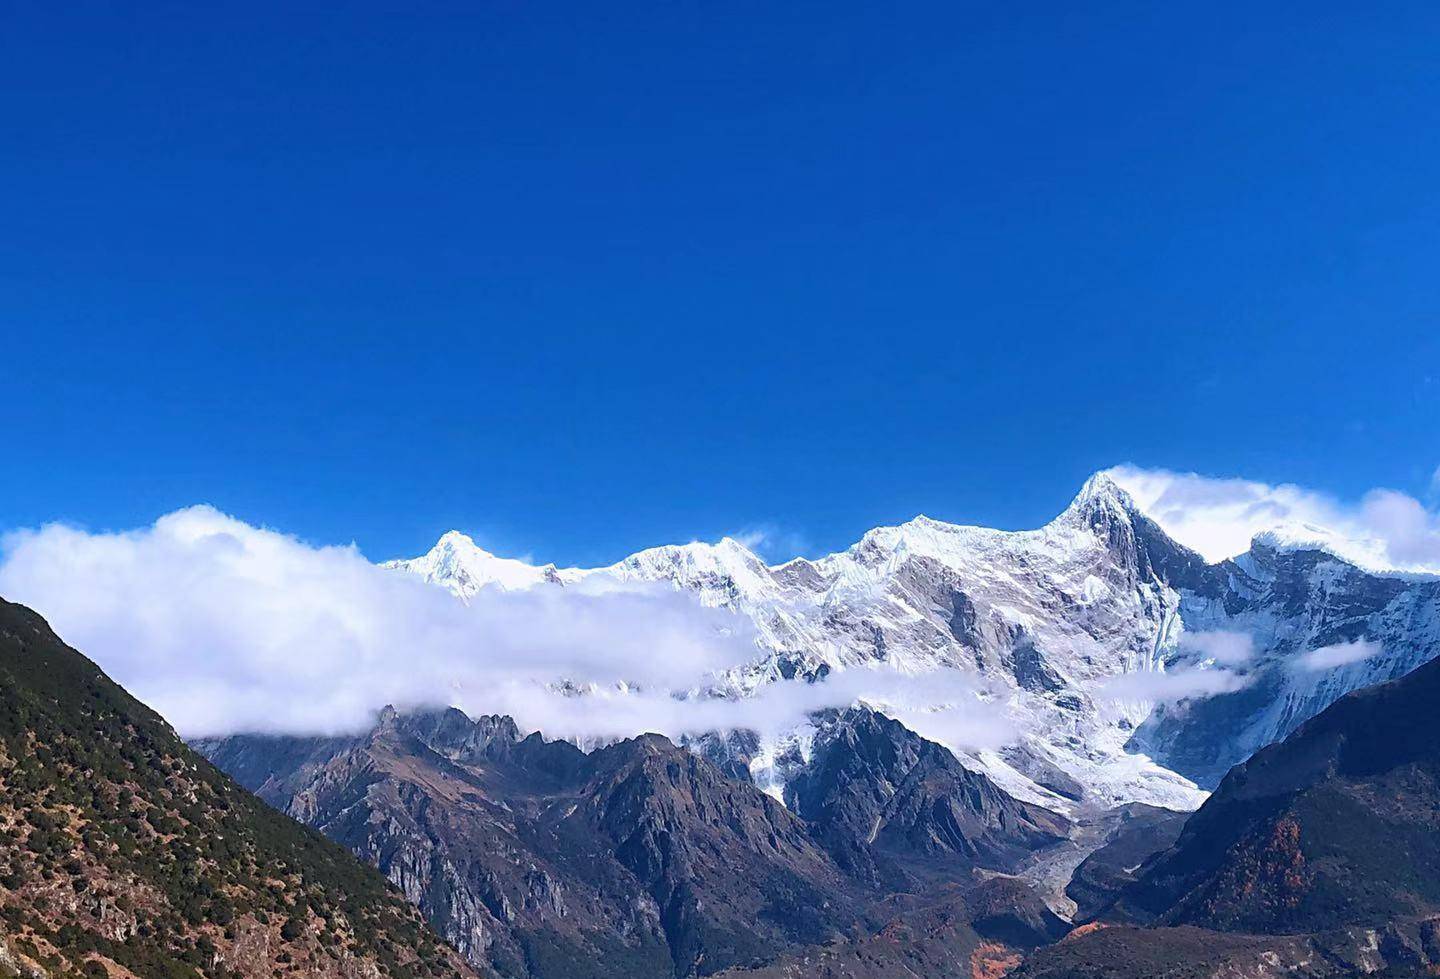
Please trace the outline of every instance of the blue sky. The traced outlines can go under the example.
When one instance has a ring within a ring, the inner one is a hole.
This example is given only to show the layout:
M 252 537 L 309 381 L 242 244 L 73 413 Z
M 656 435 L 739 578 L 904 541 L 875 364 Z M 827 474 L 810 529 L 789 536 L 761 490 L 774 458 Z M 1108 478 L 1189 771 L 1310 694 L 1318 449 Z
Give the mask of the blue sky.
M 1440 9 L 1432 5 L 1109 5 L 1099 13 L 1068 5 L 594 4 L 103 5 L 22 4 L 0 37 L 0 321 L 4 352 L 0 529 L 63 519 L 94 528 L 133 527 L 197 502 L 322 543 L 354 540 L 374 559 L 419 552 L 453 526 L 499 551 L 566 563 L 606 562 L 644 545 L 770 527 L 776 550 L 840 548 L 871 526 L 917 514 L 1010 527 L 1036 525 L 1058 510 L 1090 471 L 1119 462 L 1299 484 L 1348 500 L 1382 485 L 1425 499 L 1440 456 Z

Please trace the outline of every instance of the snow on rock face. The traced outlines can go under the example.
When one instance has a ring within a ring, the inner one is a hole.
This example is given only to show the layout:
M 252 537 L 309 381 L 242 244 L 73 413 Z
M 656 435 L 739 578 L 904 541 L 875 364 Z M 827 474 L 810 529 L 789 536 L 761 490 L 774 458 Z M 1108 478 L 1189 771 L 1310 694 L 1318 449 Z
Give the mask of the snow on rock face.
M 390 563 L 467 598 L 483 587 L 518 588 L 603 574 L 626 581 L 662 581 L 695 593 L 703 604 L 734 609 L 754 621 L 761 650 L 754 662 L 723 677 L 721 688 L 741 697 L 779 678 L 819 678 L 854 667 L 882 664 L 910 676 L 947 666 L 973 675 L 1012 720 L 1018 737 L 1002 750 L 959 751 L 966 764 L 984 771 L 1017 797 L 1063 809 L 1137 801 L 1172 808 L 1194 808 L 1227 767 L 1285 733 L 1351 689 L 1394 676 L 1440 653 L 1440 580 L 1374 575 L 1325 553 L 1258 537 L 1251 553 L 1212 566 L 1165 535 L 1106 474 L 1096 474 L 1059 517 L 1038 530 L 1011 532 L 949 524 L 925 517 L 870 531 L 848 550 L 813 561 L 801 558 L 772 567 L 734 539 L 646 549 L 608 568 L 557 570 L 494 557 L 460 534 L 449 534 L 424 558 Z M 1117 700 L 1110 687 L 1119 677 L 1147 679 L 1178 670 L 1222 669 L 1236 673 L 1235 690 L 1160 706 L 1149 700 Z M 798 731 L 775 744 L 755 744 L 737 762 L 776 795 L 810 734 Z M 1217 664 L 1181 647 L 1185 632 L 1232 631 L 1252 634 L 1257 654 L 1250 664 Z M 1360 638 L 1382 643 L 1384 655 L 1329 670 L 1301 670 L 1295 656 L 1326 644 Z
M 1181 615 L 1192 630 L 1222 629 L 1250 634 L 1258 653 L 1246 667 L 1247 686 L 1230 694 L 1155 710 L 1131 741 L 1134 749 L 1151 751 L 1166 764 L 1210 785 L 1261 747 L 1283 739 L 1303 723 L 1351 691 L 1399 677 L 1440 654 L 1440 579 L 1368 573 L 1325 550 L 1280 545 L 1262 535 L 1247 554 L 1216 566 L 1208 581 L 1182 598 Z

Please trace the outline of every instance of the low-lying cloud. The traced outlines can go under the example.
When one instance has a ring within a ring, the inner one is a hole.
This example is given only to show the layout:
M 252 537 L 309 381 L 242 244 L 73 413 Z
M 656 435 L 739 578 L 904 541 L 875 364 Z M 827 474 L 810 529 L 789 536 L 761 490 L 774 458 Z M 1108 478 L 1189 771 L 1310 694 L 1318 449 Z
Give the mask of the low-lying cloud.
M 1245 675 L 1226 669 L 1185 666 L 1173 670 L 1139 671 L 1120 675 L 1106 682 L 1101 689 L 1101 695 L 1117 701 L 1163 704 L 1202 699 L 1239 690 L 1248 684 L 1249 678 Z
M 1218 630 L 1182 633 L 1178 643 L 1180 650 L 1200 658 L 1210 659 L 1219 664 L 1233 666 L 1248 663 L 1256 653 L 1253 637 L 1247 632 Z
M 466 604 L 415 577 L 378 568 L 352 547 L 317 547 L 202 506 L 170 513 L 143 530 L 97 534 L 59 524 L 10 534 L 0 540 L 0 595 L 38 609 L 59 633 L 189 737 L 245 732 L 333 733 L 363 729 L 381 706 L 457 705 L 469 713 L 509 713 L 524 727 L 555 737 L 607 739 L 654 731 L 675 737 L 719 729 L 747 728 L 776 733 L 801 723 L 809 712 L 867 699 L 903 714 L 921 714 L 957 748 L 992 747 L 1008 737 L 1008 724 L 969 677 L 950 671 L 909 679 L 889 671 L 847 670 L 822 683 L 778 682 L 745 699 L 697 699 L 691 696 L 717 674 L 757 657 L 753 625 L 742 615 L 701 605 L 692 594 L 662 584 L 621 582 L 598 575 L 567 587 L 544 585 L 521 591 L 484 589 Z M 559 679 L 589 690 L 584 696 L 562 694 L 552 686 Z
M 597 689 L 567 700 L 557 714 L 552 695 L 532 685 L 507 691 L 501 712 L 512 714 L 524 728 L 526 718 L 543 718 L 546 724 L 530 723 L 552 737 L 608 740 L 651 731 L 674 737 L 746 729 L 768 738 L 794 730 L 814 712 L 864 703 L 900 721 L 919 734 L 960 751 L 998 748 L 1013 741 L 1017 731 L 1001 700 L 995 698 L 973 675 L 946 668 L 918 675 L 903 675 L 885 666 L 859 667 L 832 674 L 822 681 L 784 680 L 766 684 L 749 696 L 732 699 L 679 697 L 668 691 Z M 471 714 L 496 711 L 492 698 L 484 704 L 462 700 L 455 703 Z
M 1241 689 L 1251 683 L 1251 677 L 1241 669 L 1255 657 L 1256 650 L 1253 637 L 1248 632 L 1227 630 L 1197 631 L 1182 632 L 1177 644 L 1180 655 L 1164 669 L 1144 670 L 1118 675 L 1100 686 L 1100 695 L 1112 700 L 1136 703 L 1171 704 L 1187 700 L 1199 700 Z
M 1373 489 L 1356 504 L 1348 504 L 1328 495 L 1292 484 L 1275 485 L 1237 478 L 1222 478 L 1126 465 L 1109 470 L 1110 476 L 1135 499 L 1136 503 L 1172 537 L 1214 562 L 1246 552 L 1254 535 L 1277 530 L 1290 540 L 1319 542 L 1341 556 L 1370 568 L 1440 574 L 1440 515 L 1412 496 L 1390 489 Z
M 1384 650 L 1380 643 L 1360 639 L 1353 641 L 1325 646 L 1305 652 L 1295 658 L 1294 663 L 1297 669 L 1308 672 L 1317 672 L 1336 668 L 1365 660 L 1378 655 Z

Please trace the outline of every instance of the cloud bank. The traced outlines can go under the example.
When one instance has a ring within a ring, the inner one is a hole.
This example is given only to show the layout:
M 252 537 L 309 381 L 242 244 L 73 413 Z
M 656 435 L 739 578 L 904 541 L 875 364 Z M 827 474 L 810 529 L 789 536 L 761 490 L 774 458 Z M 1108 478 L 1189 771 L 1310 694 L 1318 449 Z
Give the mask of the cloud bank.
M 1126 465 L 1109 470 L 1109 475 L 1134 498 L 1135 502 L 1172 537 L 1214 562 L 1246 552 L 1254 535 L 1270 532 L 1287 541 L 1318 543 L 1349 560 L 1368 568 L 1440 574 L 1440 516 L 1412 496 L 1390 489 L 1373 489 L 1357 504 L 1347 504 L 1325 494 L 1290 484 L 1273 485 L 1244 479 L 1213 477 Z
M 603 740 L 654 731 L 674 737 L 736 727 L 778 732 L 801 722 L 808 712 L 868 698 L 903 711 L 943 693 L 957 706 L 934 715 L 955 747 L 990 747 L 1008 735 L 1002 715 L 960 674 L 908 679 L 890 672 L 847 671 L 822 684 L 777 683 L 748 700 L 677 700 L 677 694 L 698 689 L 714 674 L 757 657 L 752 624 L 740 614 L 704 607 L 690 594 L 662 584 L 624 583 L 596 575 L 570 587 L 544 585 L 521 591 L 484 589 L 466 604 L 413 576 L 380 569 L 351 547 L 317 547 L 202 506 L 169 513 L 147 528 L 121 533 L 92 533 L 59 524 L 0 538 L 0 596 L 35 607 L 69 641 L 189 737 L 243 732 L 334 733 L 364 729 L 380 706 L 456 705 L 471 713 L 511 713 L 522 727 L 552 736 Z M 590 693 L 566 696 L 553 686 L 562 679 Z

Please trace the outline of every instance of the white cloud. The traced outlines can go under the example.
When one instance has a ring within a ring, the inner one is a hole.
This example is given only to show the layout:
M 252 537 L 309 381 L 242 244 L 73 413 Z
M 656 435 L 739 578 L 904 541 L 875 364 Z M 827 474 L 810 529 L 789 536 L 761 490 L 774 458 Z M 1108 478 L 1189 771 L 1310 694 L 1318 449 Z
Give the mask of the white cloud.
M 1362 515 L 1365 524 L 1386 543 L 1388 554 L 1399 567 L 1420 567 L 1440 570 L 1440 516 L 1426 510 L 1417 499 L 1395 491 L 1381 489 L 1368 493 L 1362 504 Z
M 1384 648 L 1378 643 L 1362 639 L 1318 648 L 1299 655 L 1294 661 L 1295 667 L 1300 670 L 1313 672 L 1327 670 L 1354 663 L 1379 655 Z
M 1224 669 L 1209 669 L 1197 667 L 1183 667 L 1175 670 L 1159 671 L 1142 671 L 1123 674 L 1108 681 L 1101 687 L 1100 694 L 1114 700 L 1131 702 L 1172 703 L 1184 700 L 1198 700 L 1241 689 L 1249 683 L 1249 677 Z
M 1113 700 L 1134 703 L 1172 704 L 1187 700 L 1199 700 L 1241 689 L 1251 681 L 1250 676 L 1231 668 L 1242 667 L 1254 658 L 1256 651 L 1251 634 L 1237 631 L 1215 630 L 1182 633 L 1177 644 L 1181 655 L 1180 659 L 1170 664 L 1168 669 L 1139 671 L 1116 676 L 1101 686 L 1099 695 Z
M 1182 633 L 1178 644 L 1181 650 L 1209 659 L 1224 665 L 1239 665 L 1249 662 L 1256 653 L 1253 638 L 1249 633 L 1219 630 Z
M 325 731 L 360 726 L 378 706 L 459 698 L 510 697 L 536 684 L 563 676 L 578 682 L 628 682 L 649 687 L 682 687 L 754 655 L 749 623 L 664 587 L 607 583 L 568 589 L 544 587 L 513 593 L 485 590 L 467 605 L 413 577 L 378 569 L 351 547 L 313 547 L 283 534 L 251 526 L 205 506 L 169 513 L 147 529 L 96 535 L 58 524 L 6 536 L 0 594 L 35 607 L 68 640 L 189 735 L 249 729 Z
M 753 695 L 738 699 L 676 699 L 669 691 L 598 689 L 565 700 L 563 711 L 556 713 L 549 694 L 532 685 L 507 700 L 502 712 L 514 714 L 521 727 L 539 727 L 552 737 L 611 739 L 652 731 L 672 738 L 745 728 L 767 738 L 791 731 L 816 711 L 864 702 L 898 720 L 921 735 L 960 751 L 998 748 L 1013 740 L 1017 731 L 1002 702 L 991 697 L 972 675 L 948 668 L 910 677 L 880 665 L 873 668 L 860 667 L 834 673 L 821 682 L 777 681 L 759 688 Z M 460 701 L 456 704 L 471 713 L 496 710 L 488 696 L 481 702 Z
M 755 658 L 753 626 L 744 616 L 700 605 L 693 595 L 662 584 L 624 583 L 600 575 L 565 588 L 546 584 L 522 591 L 483 590 L 466 604 L 418 578 L 375 567 L 353 547 L 317 547 L 202 506 L 166 514 L 150 527 L 123 533 L 89 533 L 63 524 L 9 534 L 0 541 L 0 594 L 38 609 L 59 633 L 189 737 L 245 731 L 323 733 L 359 730 L 382 705 L 455 704 L 470 713 L 510 713 L 522 727 L 558 737 L 609 739 L 654 731 L 672 736 L 743 727 L 774 733 L 799 724 L 809 712 L 869 697 L 911 714 L 943 693 L 955 705 L 928 718 L 956 748 L 991 747 L 1009 735 L 1004 718 L 965 677 L 952 671 L 910 679 L 888 671 L 852 670 L 818 684 L 777 683 L 746 700 L 676 700 L 676 693 L 700 688 L 712 674 Z M 587 696 L 565 696 L 548 687 L 557 678 L 594 686 Z
M 1426 508 L 1415 498 L 1388 488 L 1369 491 L 1358 504 L 1347 504 L 1328 495 L 1291 484 L 1272 485 L 1256 481 L 1140 468 L 1126 465 L 1109 470 L 1109 475 L 1133 497 L 1139 507 L 1177 540 L 1214 562 L 1245 552 L 1256 533 L 1273 532 L 1282 540 L 1320 544 L 1356 564 L 1379 569 L 1440 573 L 1440 515 Z

